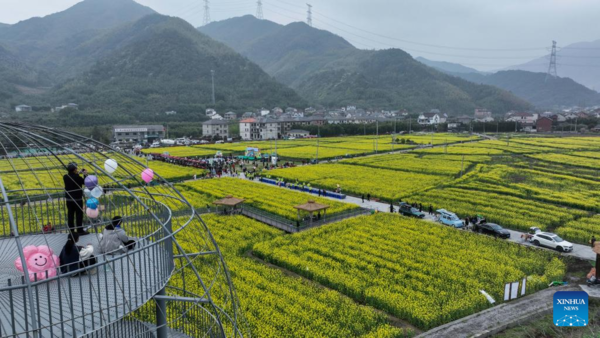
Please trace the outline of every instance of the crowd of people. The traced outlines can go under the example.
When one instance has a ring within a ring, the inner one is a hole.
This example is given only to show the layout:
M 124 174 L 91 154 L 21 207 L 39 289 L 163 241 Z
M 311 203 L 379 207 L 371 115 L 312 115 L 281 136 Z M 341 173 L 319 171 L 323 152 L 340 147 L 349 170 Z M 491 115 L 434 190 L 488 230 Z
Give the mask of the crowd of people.
M 199 175 L 195 173 L 194 178 L 195 179 L 229 177 L 243 177 L 251 179 L 255 179 L 259 177 L 263 171 L 277 169 L 295 167 L 294 163 L 288 161 L 276 164 L 272 164 L 272 157 L 266 156 L 259 158 L 247 158 L 231 156 L 206 157 L 197 159 L 173 156 L 162 154 L 151 154 L 150 157 L 154 160 L 162 161 L 168 163 L 207 170 Z M 308 161 L 303 161 L 303 164 L 308 164 Z M 143 157 L 145 155 L 138 155 Z

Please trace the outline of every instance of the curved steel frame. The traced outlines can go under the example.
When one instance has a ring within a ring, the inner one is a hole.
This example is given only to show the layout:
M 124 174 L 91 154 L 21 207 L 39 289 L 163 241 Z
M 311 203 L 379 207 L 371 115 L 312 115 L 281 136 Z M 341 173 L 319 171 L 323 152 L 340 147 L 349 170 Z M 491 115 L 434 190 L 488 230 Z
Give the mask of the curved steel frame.
M 151 275 L 154 280 L 142 281 L 151 284 L 149 301 L 153 300 L 155 304 L 156 323 L 150 323 L 149 330 L 164 338 L 169 334 L 169 326 L 183 319 L 189 320 L 188 308 L 185 314 L 168 316 L 168 302 L 190 302 L 213 323 L 204 323 L 211 335 L 249 337 L 248 329 L 239 309 L 238 302 L 227 267 L 218 246 L 208 228 L 189 202 L 167 181 L 157 174 L 154 182 L 159 184 L 149 187 L 137 176 L 146 167 L 134 158 L 89 138 L 47 127 L 9 123 L 0 123 L 0 151 L 4 153 L 4 159 L 0 159 L 0 189 L 4 200 L 0 211 L 6 210 L 9 222 L 4 222 L 4 212 L 1 216 L 3 225 L 9 224 L 13 236 L 0 239 L 0 249 L 3 241 L 15 241 L 20 258 L 24 262 L 23 239 L 38 240 L 47 245 L 51 238 L 57 238 L 61 234 L 44 234 L 22 233 L 12 211 L 20 210 L 10 202 L 21 199 L 22 224 L 28 223 L 30 229 L 41 229 L 44 224 L 44 209 L 36 206 L 35 201 L 46 197 L 51 203 L 54 224 L 62 223 L 60 201 L 53 192 L 61 188 L 61 180 L 65 164 L 73 160 L 87 164 L 99 178 L 102 184 L 111 184 L 111 197 L 105 196 L 102 201 L 118 210 L 115 200 L 123 199 L 146 214 L 127 215 L 136 220 L 143 220 L 142 230 L 135 228 L 139 238 L 146 238 L 135 250 L 114 258 L 106 256 L 95 265 L 86 269 L 115 269 L 115 261 L 120 261 L 121 271 L 126 263 L 136 271 L 136 261 L 123 262 L 138 253 L 138 261 L 147 264 L 153 261 L 150 257 L 159 259 L 159 265 L 154 270 L 163 270 Z M 14 290 L 25 289 L 23 302 L 29 313 L 25 315 L 26 332 L 16 332 L 14 314 L 12 318 L 12 335 L 27 334 L 36 337 L 49 328 L 40 322 L 40 286 L 47 288 L 58 286 L 59 309 L 62 319 L 61 284 L 67 281 L 70 289 L 72 277 L 82 271 L 62 275 L 51 278 L 31 281 L 27 278 L 22 278 L 22 285 L 5 287 L 0 286 L 0 296 L 8 291 L 12 303 Z M 125 290 L 121 290 L 123 294 L 123 311 L 120 316 L 117 308 L 117 318 L 104 322 L 100 313 L 100 327 L 94 327 L 96 311 L 71 318 L 72 335 L 92 335 L 128 320 L 137 307 L 124 307 L 132 299 L 127 299 Z M 197 254 L 188 254 L 176 237 L 195 224 L 197 231 L 184 237 L 204 251 Z M 111 175 L 98 164 L 110 158 L 116 159 L 119 164 L 119 170 Z M 126 284 L 132 289 L 132 281 L 125 281 L 121 275 L 122 280 L 106 283 L 124 289 Z M 168 285 L 168 280 L 180 274 L 183 288 Z M 168 214 L 167 219 L 159 217 L 157 206 L 162 206 Z M 65 298 L 72 315 L 75 296 Z M 0 336 L 7 336 L 7 330 L 0 318 Z M 5 185 L 7 180 L 18 188 L 13 190 L 6 190 Z M 182 216 L 174 217 L 171 208 L 174 204 Z M 86 316 L 90 316 L 92 324 L 91 329 L 86 326 Z M 26 178 L 33 178 L 36 187 L 32 188 Z M 48 305 L 51 333 L 52 325 L 52 311 Z M 186 285 L 197 288 L 201 293 L 186 289 Z M 210 256 L 217 258 L 205 263 L 204 258 Z M 24 277 L 30 275 L 24 263 Z M 160 261 L 160 250 L 167 254 Z M 92 280 L 90 276 L 90 295 L 92 299 Z M 178 225 L 176 229 L 172 229 L 172 221 Z M 30 222 L 24 221 L 26 211 Z M 93 287 L 100 289 L 103 285 L 99 283 Z M 50 214 L 50 207 L 46 206 L 46 213 Z M 62 336 L 71 336 L 63 330 Z M 137 289 L 139 280 L 133 282 Z M 47 295 L 50 303 L 51 296 L 49 291 Z M 105 299 L 97 298 L 101 304 Z

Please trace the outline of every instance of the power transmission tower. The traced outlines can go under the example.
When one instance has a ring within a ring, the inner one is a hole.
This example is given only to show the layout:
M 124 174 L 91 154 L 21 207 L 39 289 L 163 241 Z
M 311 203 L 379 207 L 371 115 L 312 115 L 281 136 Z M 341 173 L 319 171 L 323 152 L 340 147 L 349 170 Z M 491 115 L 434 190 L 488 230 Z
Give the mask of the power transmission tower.
M 553 41 L 552 49 L 551 50 L 550 61 L 547 75 L 545 81 L 547 81 L 551 77 L 555 78 L 558 76 L 557 73 L 557 69 L 556 64 L 557 54 L 556 41 Z
M 261 20 L 265 19 L 264 18 L 263 13 L 262 3 L 262 0 L 258 0 L 257 3 L 257 12 L 256 17 Z
M 214 108 L 216 104 L 215 96 L 215 92 L 214 75 L 214 70 L 211 70 L 212 86 L 212 103 Z
M 307 24 L 312 27 L 313 26 L 312 17 L 312 5 L 308 4 L 307 3 L 308 8 L 307 15 Z
M 211 21 L 210 11 L 209 0 L 204 0 L 204 19 L 203 24 L 206 25 L 210 23 Z

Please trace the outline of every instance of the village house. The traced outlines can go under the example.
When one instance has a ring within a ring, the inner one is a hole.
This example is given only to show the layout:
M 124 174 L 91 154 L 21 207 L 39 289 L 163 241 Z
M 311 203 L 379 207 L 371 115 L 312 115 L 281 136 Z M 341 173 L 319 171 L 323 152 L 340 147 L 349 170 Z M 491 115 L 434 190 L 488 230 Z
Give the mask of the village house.
M 30 112 L 32 111 L 32 107 L 27 105 L 19 105 L 15 107 L 15 111 L 18 112 Z
M 203 137 L 220 137 L 225 138 L 229 137 L 229 122 L 224 120 L 214 119 L 210 119 L 212 120 L 207 121 L 202 124 Z
M 447 122 L 446 121 L 446 116 L 442 116 L 439 110 L 435 109 L 434 109 L 427 113 L 421 113 L 418 118 L 418 123 L 421 125 L 435 125 L 439 124 Z
M 232 111 L 228 112 L 227 112 L 224 117 L 227 120 L 233 120 L 237 119 L 237 114 L 234 112 L 230 112 Z

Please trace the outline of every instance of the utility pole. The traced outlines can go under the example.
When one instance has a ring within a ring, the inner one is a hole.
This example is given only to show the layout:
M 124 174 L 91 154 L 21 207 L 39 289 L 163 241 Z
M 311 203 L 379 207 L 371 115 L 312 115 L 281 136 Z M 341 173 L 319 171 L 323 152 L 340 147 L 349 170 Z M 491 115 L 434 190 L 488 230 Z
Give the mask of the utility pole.
M 204 0 L 204 18 L 203 25 L 207 25 L 211 22 L 210 9 L 210 4 L 209 0 Z
M 500 133 L 499 132 L 499 122 L 497 122 L 497 129 L 496 134 Z
M 317 142 L 316 159 L 316 164 L 318 164 L 318 158 L 319 146 L 320 130 L 320 125 L 317 124 L 318 131 L 317 136 Z
M 411 130 L 412 118 L 409 117 L 409 134 L 411 134 Z
M 260 20 L 263 20 L 264 18 L 262 4 L 262 0 L 258 0 L 257 3 L 257 9 L 256 18 Z
M 553 43 L 551 50 L 550 61 L 548 71 L 545 79 L 546 83 L 550 77 L 556 78 L 558 76 L 557 73 L 556 60 L 557 62 L 557 54 L 556 41 L 552 41 Z
M 307 13 L 307 24 L 311 27 L 313 27 L 312 16 L 312 6 L 311 4 L 307 4 L 308 8 Z
M 214 70 L 211 70 L 212 86 L 212 104 L 214 109 L 216 105 L 215 95 L 215 91 L 214 74 Z
M 378 141 L 379 137 L 378 130 L 378 120 L 376 120 L 376 142 L 375 151 L 376 155 L 378 151 Z

